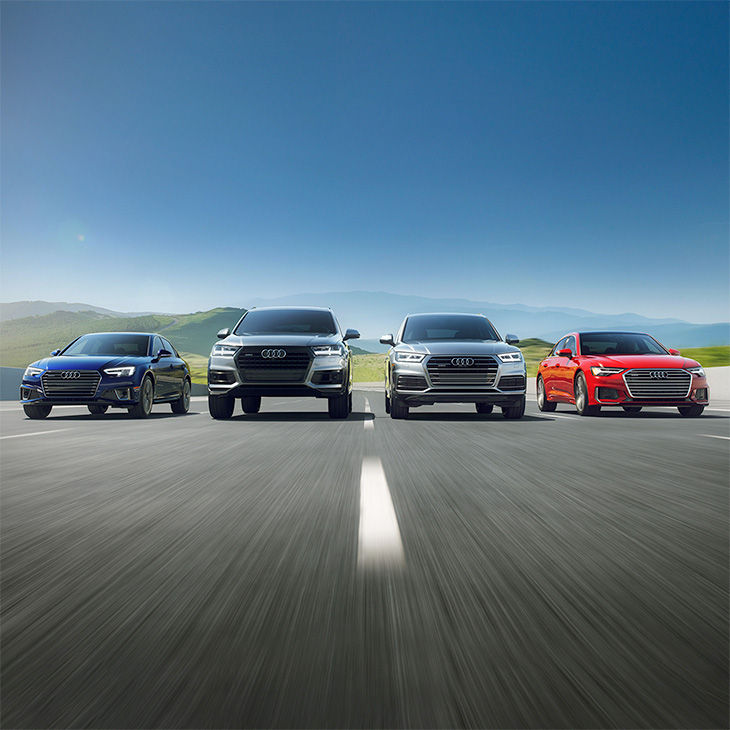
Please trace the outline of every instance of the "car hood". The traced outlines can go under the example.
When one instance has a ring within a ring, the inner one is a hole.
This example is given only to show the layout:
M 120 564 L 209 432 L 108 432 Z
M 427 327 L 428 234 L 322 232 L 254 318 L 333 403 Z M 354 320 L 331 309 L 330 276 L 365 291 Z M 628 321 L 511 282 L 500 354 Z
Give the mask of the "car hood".
M 225 344 L 235 346 L 275 346 L 280 347 L 311 346 L 335 344 L 340 343 L 341 339 L 339 335 L 285 334 L 273 334 L 271 335 L 231 335 L 224 339 L 218 341 L 216 344 Z
M 33 364 L 34 366 L 52 371 L 65 370 L 99 370 L 103 368 L 114 367 L 128 365 L 140 365 L 148 362 L 150 358 L 134 357 L 92 356 L 64 356 L 59 356 L 46 358 Z
M 593 355 L 589 356 L 581 356 L 586 363 L 611 367 L 634 368 L 663 368 L 667 369 L 678 368 L 687 368 L 698 367 L 699 363 L 694 360 L 680 356 L 668 355 Z
M 448 340 L 441 341 L 401 343 L 395 348 L 399 351 L 422 353 L 429 355 L 487 355 L 511 352 L 519 352 L 519 348 L 502 342 L 484 341 L 462 341 Z

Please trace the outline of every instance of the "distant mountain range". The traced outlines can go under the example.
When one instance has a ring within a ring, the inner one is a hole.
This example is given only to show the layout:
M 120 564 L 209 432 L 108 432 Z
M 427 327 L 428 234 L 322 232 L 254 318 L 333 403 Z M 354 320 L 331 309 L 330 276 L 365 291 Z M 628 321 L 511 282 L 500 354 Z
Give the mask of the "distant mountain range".
M 615 315 L 600 314 L 578 309 L 528 307 L 520 304 L 508 305 L 457 299 L 440 299 L 373 292 L 340 292 L 321 294 L 300 294 L 277 299 L 253 300 L 248 306 L 303 304 L 333 307 L 343 328 L 352 327 L 360 330 L 363 339 L 350 343 L 363 350 L 379 353 L 388 349 L 377 342 L 380 334 L 396 331 L 405 314 L 418 311 L 479 312 L 486 314 L 502 334 L 513 333 L 522 339 L 534 337 L 554 343 L 566 331 L 578 329 L 633 329 L 648 332 L 670 347 L 695 347 L 730 344 L 730 323 L 695 324 L 673 319 L 653 319 L 630 313 Z M 80 303 L 31 301 L 0 304 L 0 365 L 21 367 L 87 331 L 163 331 L 182 352 L 207 355 L 219 329 L 233 326 L 246 310 L 242 308 L 226 307 L 186 314 L 124 313 Z

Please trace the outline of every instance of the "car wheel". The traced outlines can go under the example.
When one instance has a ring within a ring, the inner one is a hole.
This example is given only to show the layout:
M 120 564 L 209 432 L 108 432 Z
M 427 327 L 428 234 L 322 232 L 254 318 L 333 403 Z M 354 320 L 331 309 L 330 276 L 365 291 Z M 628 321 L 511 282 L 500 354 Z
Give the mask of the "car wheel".
M 493 411 L 493 404 L 486 403 L 482 402 L 476 402 L 475 405 L 477 413 L 482 414 L 491 414 Z
M 140 387 L 139 400 L 137 404 L 129 409 L 130 415 L 135 418 L 144 418 L 148 417 L 152 409 L 154 398 L 154 390 L 152 381 L 150 377 L 145 377 Z
M 642 406 L 622 406 L 623 409 L 627 414 L 631 415 L 635 415 L 639 413 L 642 409 Z
M 242 408 L 245 414 L 254 414 L 259 412 L 261 404 L 261 396 L 243 396 L 241 399 Z
M 92 415 L 101 415 L 105 413 L 108 409 L 108 405 L 102 405 L 92 404 L 87 406 L 89 411 Z
M 557 405 L 557 403 L 549 401 L 547 397 L 544 382 L 542 378 L 538 376 L 537 385 L 537 401 L 538 409 L 543 412 L 555 412 Z
M 341 419 L 347 418 L 349 414 L 348 408 L 349 398 L 349 394 L 345 394 L 339 396 L 328 398 L 328 413 L 330 418 Z
M 44 404 L 40 404 L 38 405 L 23 405 L 23 409 L 26 415 L 30 419 L 37 420 L 46 418 L 50 413 L 52 409 L 52 405 Z
M 693 406 L 678 407 L 679 413 L 684 417 L 689 417 L 691 418 L 700 416 L 704 410 L 704 406 L 700 405 L 691 405 Z
M 409 415 L 409 407 L 403 402 L 399 399 L 394 397 L 391 399 L 390 412 L 391 418 L 396 419 L 407 419 Z
M 519 419 L 524 415 L 526 400 L 523 396 L 516 404 L 508 407 L 503 407 L 502 410 L 503 417 L 510 420 Z
M 580 416 L 592 416 L 597 415 L 600 411 L 600 406 L 589 405 L 588 391 L 585 376 L 579 372 L 574 382 L 574 394 L 576 410 Z
M 391 400 L 386 391 L 385 396 L 385 410 L 386 414 L 390 414 L 391 410 Z
M 234 398 L 226 395 L 218 396 L 209 395 L 208 400 L 209 412 L 212 418 L 219 420 L 231 418 L 234 408 L 235 403 Z
M 190 381 L 186 379 L 183 385 L 183 389 L 179 399 L 171 403 L 171 409 L 174 414 L 186 414 L 189 410 L 190 402 L 191 386 Z

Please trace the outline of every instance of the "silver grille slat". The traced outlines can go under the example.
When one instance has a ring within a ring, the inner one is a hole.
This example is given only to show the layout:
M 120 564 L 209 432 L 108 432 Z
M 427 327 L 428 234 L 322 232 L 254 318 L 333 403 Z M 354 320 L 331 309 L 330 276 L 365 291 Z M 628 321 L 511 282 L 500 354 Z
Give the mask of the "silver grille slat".
M 64 378 L 62 373 L 70 371 L 47 371 L 42 376 L 41 380 L 46 397 L 91 398 L 95 396 L 101 377 L 99 371 L 71 371 L 80 373 L 78 378 Z
M 658 398 L 681 399 L 688 397 L 691 389 L 692 375 L 685 370 L 677 368 L 672 369 L 664 368 L 648 368 L 646 369 L 633 369 L 626 372 L 623 376 L 627 391 L 632 398 Z M 659 372 L 666 373 L 666 377 L 658 378 L 651 374 Z

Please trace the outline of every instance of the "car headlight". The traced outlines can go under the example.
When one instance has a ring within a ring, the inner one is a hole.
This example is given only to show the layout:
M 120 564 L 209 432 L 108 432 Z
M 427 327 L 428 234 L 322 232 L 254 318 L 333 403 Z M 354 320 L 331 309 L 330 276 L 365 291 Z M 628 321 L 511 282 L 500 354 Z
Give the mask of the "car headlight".
M 105 369 L 104 373 L 110 376 L 117 377 L 130 377 L 134 375 L 135 371 L 135 366 L 127 366 L 123 367 L 117 367 Z
M 607 376 L 616 374 L 622 372 L 625 368 L 606 367 L 600 366 L 591 367 L 591 371 L 594 376 Z
M 396 352 L 395 356 L 395 360 L 399 362 L 411 362 L 415 363 L 420 362 L 424 359 L 425 355 L 426 354 L 422 354 L 410 352 Z
M 44 369 L 31 366 L 28 366 L 25 371 L 23 377 L 32 377 L 40 375 Z
M 523 357 L 521 352 L 510 352 L 498 354 L 498 356 L 502 362 L 519 362 L 523 361 Z
M 333 344 L 335 345 L 330 345 L 316 346 L 312 348 L 313 352 L 315 356 L 341 356 L 345 354 L 345 345 Z
M 211 357 L 233 357 L 237 351 L 239 347 L 230 345 L 222 344 L 215 344 L 212 349 L 211 353 Z
M 688 371 L 694 375 L 698 376 L 699 377 L 705 377 L 705 372 L 704 370 L 701 366 L 699 367 L 688 368 Z

